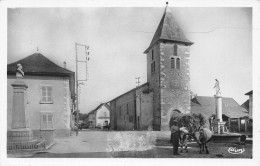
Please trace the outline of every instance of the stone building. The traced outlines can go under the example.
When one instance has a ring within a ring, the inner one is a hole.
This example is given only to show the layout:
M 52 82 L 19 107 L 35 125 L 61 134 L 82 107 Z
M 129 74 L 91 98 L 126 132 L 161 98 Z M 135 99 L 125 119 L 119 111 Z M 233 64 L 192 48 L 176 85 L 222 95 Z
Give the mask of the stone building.
M 169 9 L 166 7 L 162 17 L 150 44 L 144 52 L 147 57 L 147 83 L 146 83 L 123 94 L 110 101 L 111 121 L 111 129 L 118 130 L 149 130 L 164 131 L 169 130 L 169 124 L 170 118 L 174 112 L 182 113 L 199 112 L 207 115 L 208 118 L 215 113 L 215 106 L 214 97 L 198 97 L 199 104 L 194 103 L 194 100 L 191 100 L 190 79 L 190 47 L 193 43 L 187 39 Z M 227 121 L 233 118 L 237 119 L 247 115 L 247 113 L 244 108 L 240 107 L 233 99 L 224 98 L 224 111 Z M 236 124 L 239 125 L 238 121 Z
M 249 113 L 249 118 L 253 118 L 252 117 L 253 112 L 252 114 L 253 108 L 253 90 L 252 90 L 248 92 L 244 95 L 248 95 L 249 97 L 249 99 L 240 106 L 244 107 Z
M 252 132 L 253 128 L 253 90 L 252 90 L 248 92 L 244 95 L 248 95 L 249 97 L 249 99 L 240 106 L 244 108 L 248 111 L 248 114 L 250 115 L 247 115 L 249 116 L 244 118 L 246 129 L 245 127 L 246 131 Z
M 170 117 L 171 117 L 172 111 L 176 111 L 184 113 L 190 113 L 190 86 L 189 57 L 190 55 L 189 48 L 193 43 L 188 40 L 185 36 L 182 30 L 178 25 L 175 19 L 172 14 L 166 6 L 164 13 L 156 31 L 152 40 L 149 46 L 145 51 L 147 55 L 147 78 L 151 89 L 153 89 L 154 96 L 153 97 L 153 130 L 168 130 L 168 125 Z
M 146 83 L 125 93 L 117 97 L 109 102 L 110 104 L 110 128 L 113 130 L 145 130 L 152 129 L 153 111 L 152 113 L 153 92 L 149 89 L 149 85 L 150 84 Z
M 110 116 L 109 105 L 108 107 L 107 103 L 101 103 L 98 107 L 88 113 L 86 117 L 85 121 L 90 128 L 103 128 L 103 126 L 108 126 L 110 122 Z
M 33 132 L 35 137 L 40 137 L 41 134 L 45 132 L 53 133 L 54 138 L 64 136 L 70 136 L 71 114 L 73 109 L 72 104 L 71 95 L 74 94 L 75 81 L 74 78 L 74 72 L 61 67 L 57 65 L 41 54 L 40 53 L 36 53 L 16 62 L 7 65 L 7 130 L 10 131 L 12 130 L 12 121 L 13 99 L 13 88 L 11 85 L 15 80 L 16 65 L 19 63 L 22 64 L 25 75 L 23 79 L 25 83 L 28 87 L 26 94 L 26 102 L 28 122 L 27 122 Z
M 247 131 L 248 129 L 248 124 L 246 120 L 245 122 L 245 118 L 249 115 L 246 109 L 240 106 L 233 98 L 223 97 L 222 100 L 222 118 L 226 123 L 226 125 L 227 129 L 231 132 L 240 132 Z M 191 112 L 196 113 L 200 113 L 204 115 L 206 119 L 210 119 L 215 117 L 215 109 L 216 111 L 215 99 L 214 97 L 202 96 L 197 96 L 191 100 Z M 212 126 L 211 121 L 210 124 L 211 128 Z
M 144 52 L 147 56 L 147 83 L 124 94 L 111 101 L 110 105 L 111 107 L 111 123 L 113 120 L 112 126 L 116 129 L 124 129 L 128 130 L 133 129 L 147 129 L 149 128 L 153 130 L 169 130 L 169 122 L 172 112 L 175 111 L 185 113 L 190 113 L 190 93 L 189 58 L 190 55 L 189 48 L 193 43 L 186 38 L 182 30 L 178 25 L 172 14 L 167 7 L 166 7 L 160 22 L 152 40 L 149 46 Z M 126 112 L 127 117 L 120 112 Z

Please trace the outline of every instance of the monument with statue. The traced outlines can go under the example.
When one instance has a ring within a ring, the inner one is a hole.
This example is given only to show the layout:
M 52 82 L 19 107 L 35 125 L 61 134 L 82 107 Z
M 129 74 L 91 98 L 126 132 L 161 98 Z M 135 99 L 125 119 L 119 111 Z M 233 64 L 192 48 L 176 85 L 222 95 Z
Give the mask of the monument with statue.
M 225 128 L 225 126 L 226 122 L 223 121 L 222 116 L 222 97 L 221 95 L 219 81 L 216 79 L 215 78 L 216 83 L 215 81 L 215 85 L 216 86 L 212 87 L 216 89 L 216 94 L 214 95 L 215 101 L 215 119 L 213 121 L 213 129 L 212 129 L 214 133 L 219 134 L 224 134 L 222 133 L 227 132 Z
M 8 139 L 7 140 L 7 149 L 9 150 L 24 149 L 37 149 L 42 143 L 43 142 L 37 139 L 34 139 L 32 129 L 31 131 L 30 127 L 28 123 L 27 114 L 26 104 L 27 106 L 26 97 L 26 92 L 28 87 L 25 83 L 23 79 L 24 75 L 21 64 L 17 64 L 16 75 L 16 79 L 13 84 L 11 84 L 13 88 L 13 101 L 12 118 L 12 122 L 11 131 L 7 132 Z
M 215 118 L 213 121 L 211 129 L 213 132 L 214 133 L 212 138 L 213 142 L 239 142 L 241 141 L 241 137 L 242 135 L 238 133 L 229 133 L 229 132 L 225 126 L 226 122 L 222 120 L 222 98 L 220 90 L 220 85 L 218 79 L 215 79 L 215 86 L 212 88 L 215 88 L 216 92 L 214 96 L 215 100 Z

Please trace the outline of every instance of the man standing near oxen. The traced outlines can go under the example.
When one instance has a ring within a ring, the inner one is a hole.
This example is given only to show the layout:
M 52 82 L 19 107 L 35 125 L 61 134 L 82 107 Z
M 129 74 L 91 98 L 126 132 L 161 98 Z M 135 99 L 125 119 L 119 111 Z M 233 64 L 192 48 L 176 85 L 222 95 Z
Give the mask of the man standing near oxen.
M 178 153 L 179 141 L 179 131 L 180 133 L 177 121 L 173 121 L 173 123 L 171 127 L 170 126 L 171 134 L 171 140 L 173 144 L 173 155 L 181 155 Z

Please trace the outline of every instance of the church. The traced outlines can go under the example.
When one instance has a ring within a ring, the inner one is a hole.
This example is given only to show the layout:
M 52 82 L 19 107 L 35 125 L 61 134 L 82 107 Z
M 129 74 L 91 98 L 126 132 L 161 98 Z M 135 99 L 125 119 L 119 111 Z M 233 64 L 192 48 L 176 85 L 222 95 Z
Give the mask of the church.
M 162 17 L 150 44 L 144 52 L 147 57 L 147 82 L 109 101 L 110 107 L 110 128 L 113 130 L 146 130 L 165 131 L 169 130 L 169 124 L 170 118 L 174 112 L 182 113 L 199 112 L 206 114 L 208 119 L 215 112 L 214 97 L 200 97 L 191 99 L 190 78 L 190 48 L 194 43 L 187 39 L 184 33 L 176 21 L 169 8 L 166 6 Z M 247 111 L 243 108 L 232 98 L 223 98 L 223 112 L 228 117 L 227 121 L 231 118 L 240 118 L 248 115 Z M 212 105 L 212 107 L 208 107 L 208 103 Z

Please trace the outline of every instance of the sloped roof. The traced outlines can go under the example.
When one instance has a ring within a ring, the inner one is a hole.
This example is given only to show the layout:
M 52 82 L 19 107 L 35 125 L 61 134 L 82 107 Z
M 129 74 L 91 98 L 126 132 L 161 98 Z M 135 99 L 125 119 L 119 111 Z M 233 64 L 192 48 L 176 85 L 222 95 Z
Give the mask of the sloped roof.
M 240 106 L 246 109 L 248 112 L 249 110 L 249 100 L 246 101 Z
M 101 108 L 105 103 L 101 103 L 100 105 L 93 110 L 88 113 L 88 115 L 91 114 L 95 113 L 95 112 Z
M 110 101 L 109 102 L 113 101 L 131 92 L 139 89 L 140 88 L 141 88 L 147 85 L 149 86 L 149 83 L 147 82 L 143 84 L 128 91 L 118 96 Z
M 195 103 L 193 98 L 191 101 L 191 112 L 196 113 L 201 113 L 205 115 L 206 117 L 210 117 L 213 114 L 215 114 L 215 98 L 213 97 L 198 96 L 196 97 L 196 101 Z M 250 116 L 249 115 L 246 109 L 242 107 L 232 98 L 227 98 L 223 97 L 222 100 L 222 113 L 231 118 L 238 118 L 246 116 Z
M 69 76 L 70 86 L 71 93 L 74 94 L 75 80 L 75 73 L 71 71 L 61 67 L 51 61 L 43 55 L 40 53 L 35 53 L 22 59 L 7 65 L 7 74 L 13 75 L 16 73 L 17 65 L 19 62 L 23 67 L 22 71 L 23 70 L 25 74 L 25 78 L 26 76 L 27 75 L 39 75 L 58 76 Z
M 85 115 L 82 115 L 80 119 L 83 119 L 89 116 L 88 114 L 83 114 Z
M 7 70 L 8 74 L 15 74 L 17 68 L 17 64 L 19 63 L 22 64 L 24 73 L 27 74 L 46 75 L 67 75 L 75 72 L 68 70 L 57 65 L 44 56 L 40 53 L 35 53 L 22 59 L 13 63 L 9 64 L 8 63 Z
M 253 94 L 253 90 L 250 91 L 245 94 L 246 95 L 252 95 Z
M 150 49 L 156 42 L 160 40 L 163 41 L 177 42 L 186 44 L 190 45 L 194 44 L 186 38 L 181 28 L 180 28 L 173 15 L 170 11 L 169 8 L 166 7 L 163 15 L 155 33 L 151 42 L 149 46 L 144 52 L 145 53 L 147 53 Z

